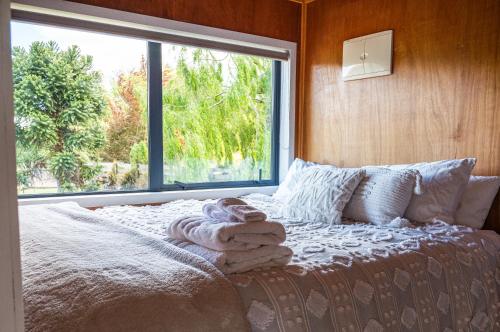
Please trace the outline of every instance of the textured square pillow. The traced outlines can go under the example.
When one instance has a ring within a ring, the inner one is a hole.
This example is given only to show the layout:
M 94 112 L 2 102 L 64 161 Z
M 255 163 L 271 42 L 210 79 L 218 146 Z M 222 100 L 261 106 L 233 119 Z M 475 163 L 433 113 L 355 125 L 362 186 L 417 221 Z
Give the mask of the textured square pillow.
M 283 217 L 305 221 L 323 223 L 332 225 L 341 223 L 342 212 L 345 206 L 351 197 L 354 191 L 364 176 L 365 172 L 361 169 L 339 168 L 324 165 L 307 168 L 302 174 L 283 209 Z
M 279 186 L 273 197 L 278 200 L 282 202 L 286 202 L 294 188 L 298 180 L 300 179 L 302 171 L 307 168 L 318 164 L 312 162 L 308 162 L 298 158 L 296 158 L 293 162 L 289 169 L 283 182 Z
M 455 216 L 455 220 L 456 224 L 464 225 L 474 228 L 481 229 L 483 226 L 490 210 L 492 204 L 497 194 L 500 187 L 500 177 L 494 176 L 471 176 L 470 178 Z
M 397 217 L 403 217 L 412 197 L 413 193 L 420 194 L 421 177 L 418 171 L 412 170 L 392 170 L 388 168 L 380 167 L 363 167 L 366 173 L 365 177 L 358 186 L 343 212 L 343 216 L 345 217 L 380 225 L 389 223 Z
M 476 162 L 475 158 L 468 158 L 456 160 L 446 160 L 433 162 L 402 165 L 396 165 L 388 166 L 392 169 L 414 169 L 420 172 L 424 189 L 423 195 L 413 195 L 409 205 L 405 214 L 406 218 L 412 221 L 427 222 L 432 222 L 434 218 L 453 224 L 456 211 L 466 187 L 470 176 Z

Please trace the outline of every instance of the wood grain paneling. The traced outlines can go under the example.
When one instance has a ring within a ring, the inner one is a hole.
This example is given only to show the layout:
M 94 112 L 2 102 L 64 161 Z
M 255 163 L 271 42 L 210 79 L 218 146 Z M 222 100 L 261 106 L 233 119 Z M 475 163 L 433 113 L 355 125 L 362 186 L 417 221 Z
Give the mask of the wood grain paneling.
M 300 4 L 285 0 L 151 0 L 145 1 L 123 0 L 71 0 L 75 2 L 131 12 L 191 23 L 230 30 L 279 39 L 295 42 L 299 42 L 300 26 Z
M 474 173 L 482 175 L 500 175 L 500 0 L 318 0 L 308 5 L 304 114 L 300 117 L 304 122 L 298 127 L 303 128 L 302 157 L 319 162 L 330 162 L 342 166 L 358 166 L 372 164 L 404 163 L 474 156 L 479 159 Z M 343 40 L 389 29 L 394 29 L 394 73 L 390 76 L 345 82 L 341 78 L 342 46 Z M 500 225 L 499 211 L 493 211 L 488 226 Z M 497 198 L 496 209 L 500 205 Z

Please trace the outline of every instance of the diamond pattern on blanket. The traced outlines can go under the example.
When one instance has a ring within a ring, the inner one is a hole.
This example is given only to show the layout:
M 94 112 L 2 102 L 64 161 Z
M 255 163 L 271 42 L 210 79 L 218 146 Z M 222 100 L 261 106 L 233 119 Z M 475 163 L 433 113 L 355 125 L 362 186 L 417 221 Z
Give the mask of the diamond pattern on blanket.
M 393 281 L 396 286 L 404 292 L 407 288 L 411 280 L 410 274 L 407 272 L 398 268 L 395 269 L 394 279 Z
M 485 331 L 488 327 L 490 323 L 490 321 L 488 315 L 483 312 L 479 312 L 475 314 L 471 321 L 471 325 L 475 327 L 479 330 L 481 331 Z
M 308 310 L 318 318 L 321 319 L 324 315 L 328 307 L 328 301 L 322 294 L 317 291 L 313 289 L 309 294 L 309 295 L 306 302 L 306 306 Z
M 248 287 L 252 281 L 254 279 L 250 276 L 249 276 L 241 274 L 233 274 L 235 275 L 231 275 L 228 277 L 232 283 L 240 287 Z
M 442 273 L 442 267 L 441 263 L 434 258 L 432 257 L 428 257 L 428 261 L 427 268 L 428 272 L 436 278 L 438 279 L 441 277 Z
M 464 265 L 468 266 L 469 268 L 472 264 L 472 258 L 470 254 L 462 251 L 457 251 L 456 256 L 458 261 Z
M 337 264 L 346 267 L 351 267 L 352 265 L 353 260 L 352 257 L 343 255 L 332 255 L 332 262 L 333 264 Z
M 403 311 L 401 317 L 401 321 L 403 325 L 409 329 L 411 329 L 415 323 L 417 318 L 417 314 L 415 310 L 416 309 L 411 308 L 406 306 Z
M 304 247 L 303 250 L 304 253 L 317 253 L 324 252 L 325 250 L 325 248 L 323 246 L 319 245 L 309 245 Z
M 399 244 L 399 248 L 403 250 L 407 250 L 418 251 L 420 248 L 420 243 L 418 240 L 414 239 L 409 239 L 404 241 L 403 241 Z
M 384 331 L 384 329 L 382 325 L 376 320 L 374 319 L 370 319 L 366 325 L 363 331 L 364 332 L 380 332 Z
M 275 311 L 273 310 L 263 303 L 254 300 L 251 304 L 249 309 L 247 313 L 247 318 L 252 325 L 261 330 L 265 331 L 274 320 L 276 315 Z
M 301 277 L 306 276 L 308 272 L 306 269 L 300 266 L 294 265 L 290 265 L 284 268 L 284 270 L 288 273 Z
M 440 292 L 437 303 L 437 307 L 443 314 L 447 314 L 449 309 L 450 300 L 449 295 L 443 292 Z
M 374 292 L 374 288 L 369 284 L 361 280 L 357 280 L 354 287 L 353 292 L 356 298 L 361 302 L 367 305 L 369 304 L 373 297 Z
M 483 289 L 484 289 L 482 284 L 478 279 L 474 278 L 471 284 L 470 292 L 477 298 L 480 299 L 480 298 L 483 293 Z
M 372 239 L 373 242 L 375 242 L 390 241 L 392 238 L 393 240 L 393 235 L 389 232 L 385 232 L 381 231 L 380 232 L 373 234 Z
M 389 250 L 382 248 L 369 248 L 368 251 L 371 255 L 386 258 L 390 256 Z

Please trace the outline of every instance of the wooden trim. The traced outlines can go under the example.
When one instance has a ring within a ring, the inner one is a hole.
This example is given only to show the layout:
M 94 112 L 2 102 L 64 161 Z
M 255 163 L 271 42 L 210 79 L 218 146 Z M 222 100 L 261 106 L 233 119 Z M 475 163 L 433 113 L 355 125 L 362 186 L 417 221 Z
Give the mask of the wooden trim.
M 300 41 L 299 71 L 298 80 L 298 94 L 296 120 L 296 138 L 295 142 L 296 146 L 295 155 L 297 157 L 304 158 L 306 153 L 304 141 L 305 139 L 305 113 L 306 109 L 305 105 L 306 83 L 305 77 L 306 73 L 307 35 L 307 30 L 308 22 L 307 18 L 308 14 L 308 5 L 316 0 L 289 0 L 294 2 L 301 3 Z
M 289 0 L 289 1 L 302 4 L 308 4 L 316 0 Z
M 23 331 L 23 308 L 21 282 L 20 251 L 17 209 L 17 196 L 15 154 L 15 136 L 13 116 L 12 83 L 12 71 L 10 47 L 10 0 L 0 0 L 0 83 L 0 132 L 0 156 L 0 189 L 0 230 L 0 331 Z
M 304 148 L 304 144 L 305 100 L 305 84 L 306 62 L 307 29 L 307 4 L 302 2 L 301 11 L 301 24 L 300 47 L 299 66 L 300 64 L 298 79 L 298 107 L 296 117 L 296 157 L 304 158 L 305 153 Z

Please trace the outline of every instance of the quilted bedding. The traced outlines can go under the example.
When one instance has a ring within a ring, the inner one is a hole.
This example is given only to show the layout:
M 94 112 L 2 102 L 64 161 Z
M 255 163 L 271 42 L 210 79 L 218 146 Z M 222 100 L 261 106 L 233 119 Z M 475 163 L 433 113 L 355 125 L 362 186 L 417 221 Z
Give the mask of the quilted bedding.
M 500 236 L 490 231 L 475 231 L 469 228 L 437 222 L 416 227 L 394 228 L 364 224 L 345 220 L 345 224 L 327 228 L 320 224 L 306 223 L 281 218 L 279 203 L 267 196 L 255 195 L 245 198 L 249 203 L 265 211 L 272 218 L 283 222 L 287 230 L 287 240 L 285 244 L 294 250 L 293 262 L 286 267 L 260 270 L 229 276 L 244 303 L 245 313 L 253 331 L 478 331 L 500 331 Z M 152 237 L 163 238 L 165 224 L 182 214 L 200 213 L 204 201 L 174 201 L 158 207 L 113 207 L 96 210 L 96 214 Z

